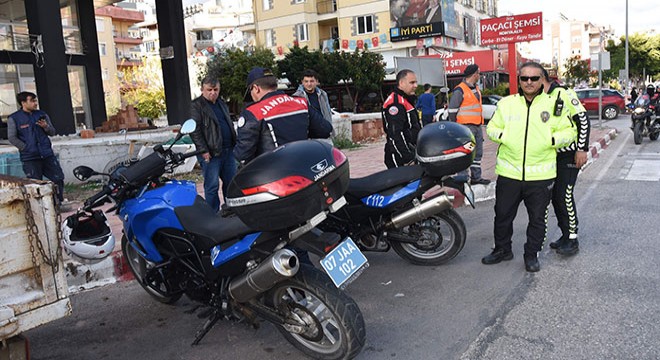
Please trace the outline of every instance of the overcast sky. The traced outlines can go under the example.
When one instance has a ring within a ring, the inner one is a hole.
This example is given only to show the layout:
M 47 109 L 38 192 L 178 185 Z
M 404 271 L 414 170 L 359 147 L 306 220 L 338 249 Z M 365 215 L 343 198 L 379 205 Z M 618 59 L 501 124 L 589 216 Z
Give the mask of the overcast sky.
M 558 19 L 560 11 L 569 19 L 590 21 L 597 25 L 611 25 L 614 29 L 616 35 L 621 36 L 625 35 L 625 14 L 626 0 L 535 0 L 531 1 L 511 0 L 498 0 L 498 12 L 500 16 L 511 14 L 521 14 L 542 11 L 544 20 L 551 20 Z M 628 0 L 628 29 L 629 35 L 638 32 L 644 32 L 654 29 L 660 33 L 660 0 Z

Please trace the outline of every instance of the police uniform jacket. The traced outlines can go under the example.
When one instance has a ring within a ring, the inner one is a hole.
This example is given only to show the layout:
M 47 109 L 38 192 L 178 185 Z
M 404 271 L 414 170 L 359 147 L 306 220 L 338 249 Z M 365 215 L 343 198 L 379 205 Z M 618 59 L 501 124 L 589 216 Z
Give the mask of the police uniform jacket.
M 416 102 L 414 96 L 408 96 L 397 88 L 386 98 L 383 104 L 383 111 L 382 111 L 387 139 L 386 151 L 392 151 L 405 163 L 412 161 L 415 157 L 415 147 L 418 134 L 421 128 L 421 125 L 418 110 L 412 105 Z
M 274 91 L 265 95 L 261 100 L 250 105 L 242 111 L 238 120 L 237 143 L 234 149 L 234 155 L 239 162 L 246 163 L 263 153 L 290 142 L 312 138 L 328 138 L 332 131 L 332 124 L 324 119 L 320 113 L 315 111 L 308 111 L 308 103 L 306 99 L 287 95 L 281 91 Z
M 560 116 L 553 115 L 554 97 L 541 91 L 529 104 L 520 90 L 519 94 L 507 96 L 498 102 L 497 110 L 487 126 L 487 133 L 490 139 L 499 144 L 496 162 L 496 173 L 501 176 L 520 181 L 535 181 L 552 179 L 556 177 L 556 149 L 569 145 L 576 138 L 576 130 L 568 116 L 568 109 L 564 107 Z
M 577 137 L 571 144 L 566 147 L 558 149 L 558 152 L 571 152 L 576 150 L 585 151 L 589 150 L 590 125 L 586 110 L 578 98 L 576 93 L 571 89 L 554 82 L 550 84 L 548 94 L 555 97 L 555 109 L 561 101 L 562 106 L 568 108 L 568 115 L 574 125 L 577 129 Z

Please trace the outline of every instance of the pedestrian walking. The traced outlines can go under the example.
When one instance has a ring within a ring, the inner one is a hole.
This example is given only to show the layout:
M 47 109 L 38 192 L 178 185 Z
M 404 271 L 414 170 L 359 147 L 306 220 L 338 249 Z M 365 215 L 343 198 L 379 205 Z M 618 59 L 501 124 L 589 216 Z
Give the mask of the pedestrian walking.
M 420 95 L 418 99 L 416 104 L 416 108 L 421 110 L 422 114 L 422 119 L 423 127 L 433 122 L 433 117 L 435 114 L 436 108 L 435 97 L 432 93 L 432 86 L 428 83 L 424 85 L 424 93 Z
M 219 79 L 208 76 L 201 80 L 201 96 L 193 100 L 191 106 L 191 116 L 197 123 L 196 130 L 190 135 L 198 151 L 203 151 L 202 155 L 197 156 L 202 169 L 204 180 L 204 192 L 205 200 L 214 211 L 218 212 L 220 208 L 219 189 L 219 181 L 222 180 L 222 189 L 223 197 L 226 197 L 228 187 L 237 170 L 237 165 L 233 155 L 233 149 L 236 142 L 236 134 L 227 104 L 219 96 L 220 88 Z
M 479 67 L 475 64 L 469 64 L 464 70 L 464 79 L 454 90 L 448 106 L 449 120 L 467 126 L 474 135 L 476 144 L 474 160 L 469 169 L 470 173 L 470 184 L 475 185 L 488 185 L 491 181 L 482 177 L 481 162 L 483 155 L 483 135 L 482 126 L 484 122 L 482 111 L 482 97 L 479 89 L 477 85 L 480 77 Z M 467 178 L 468 174 L 467 169 L 458 173 L 458 175 Z
M 557 149 L 567 146 L 575 140 L 576 132 L 568 117 L 568 109 L 564 107 L 558 116 L 553 111 L 554 99 L 542 91 L 543 66 L 534 62 L 527 62 L 522 65 L 519 71 L 520 90 L 518 94 L 508 96 L 499 101 L 496 112 L 487 127 L 487 133 L 490 139 L 499 144 L 496 163 L 497 178 L 494 226 L 494 250 L 482 259 L 482 263 L 489 265 L 513 259 L 512 245 L 513 223 L 520 203 L 524 202 L 528 213 L 527 240 L 524 247 L 524 266 L 529 273 L 539 271 L 538 253 L 541 249 L 547 233 L 547 213 L 552 194 L 553 183 L 556 176 Z
M 53 150 L 49 136 L 55 135 L 56 131 L 48 115 L 38 108 L 38 102 L 36 94 L 29 92 L 20 92 L 16 96 L 20 109 L 9 116 L 7 123 L 7 133 L 9 142 L 18 148 L 23 170 L 27 178 L 41 180 L 45 177 L 53 182 L 56 186 L 57 201 L 61 204 L 64 200 L 64 175 L 59 162 Z
M 412 104 L 416 103 L 415 91 L 418 85 L 416 75 L 412 70 L 404 69 L 397 73 L 396 80 L 397 86 L 388 96 L 383 104 L 382 116 L 386 135 L 385 154 L 385 163 L 388 168 L 392 168 L 411 164 L 415 158 L 415 149 L 418 132 L 420 131 L 421 125 L 417 109 Z
M 577 207 L 574 198 L 574 191 L 579 171 L 586 163 L 589 143 L 590 125 L 586 110 L 579 100 L 576 93 L 571 89 L 560 85 L 555 81 L 551 81 L 545 68 L 543 72 L 544 91 L 554 99 L 553 111 L 557 114 L 561 112 L 562 107 L 568 108 L 568 115 L 577 130 L 577 136 L 570 145 L 557 149 L 557 176 L 553 187 L 552 200 L 553 207 L 562 236 L 549 244 L 550 248 L 556 249 L 559 254 L 566 255 L 572 255 L 579 252 Z

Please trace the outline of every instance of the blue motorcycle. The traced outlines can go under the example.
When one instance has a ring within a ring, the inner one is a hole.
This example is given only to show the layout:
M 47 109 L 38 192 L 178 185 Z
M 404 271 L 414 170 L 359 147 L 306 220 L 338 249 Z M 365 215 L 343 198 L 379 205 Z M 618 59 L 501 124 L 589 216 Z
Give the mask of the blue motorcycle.
M 345 204 L 343 196 L 348 182 L 348 162 L 345 156 L 329 145 L 312 140 L 287 144 L 270 153 L 262 155 L 241 169 L 229 187 L 234 215 L 223 216 L 215 213 L 197 193 L 194 182 L 167 179 L 162 176 L 199 152 L 181 154 L 159 145 L 152 154 L 140 160 L 115 166 L 110 174 L 102 174 L 82 165 L 74 170 L 74 176 L 83 181 L 95 175 L 108 175 L 108 181 L 101 191 L 85 201 L 83 211 L 90 211 L 110 201 L 123 224 L 122 251 L 135 278 L 148 294 L 162 303 L 172 304 L 184 295 L 210 308 L 210 316 L 193 341 L 196 345 L 220 318 L 245 321 L 256 326 L 260 318 L 273 323 L 290 343 L 311 357 L 319 359 L 342 359 L 355 357 L 365 344 L 365 324 L 359 308 L 353 299 L 338 288 L 355 279 L 367 265 L 363 255 L 349 238 L 339 243 L 339 237 L 321 233 L 314 228 L 330 214 Z M 331 265 L 326 274 L 309 265 L 300 262 L 293 248 L 326 248 L 329 241 L 335 249 L 321 261 Z M 183 124 L 175 142 L 195 129 L 195 121 L 189 120 Z

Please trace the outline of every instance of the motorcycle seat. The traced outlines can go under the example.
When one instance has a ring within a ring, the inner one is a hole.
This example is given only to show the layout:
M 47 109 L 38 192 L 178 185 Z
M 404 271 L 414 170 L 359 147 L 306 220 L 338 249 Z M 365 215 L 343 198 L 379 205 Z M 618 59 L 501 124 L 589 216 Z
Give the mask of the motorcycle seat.
M 347 194 L 360 199 L 365 197 L 382 191 L 402 184 L 406 184 L 421 177 L 424 172 L 423 168 L 419 165 L 412 165 L 389 169 L 361 178 L 351 178 L 349 184 Z
M 183 227 L 188 232 L 205 237 L 212 241 L 212 244 L 205 244 L 212 246 L 218 245 L 244 235 L 255 232 L 245 224 L 236 216 L 223 217 L 219 214 L 214 213 L 210 207 L 202 197 L 198 195 L 192 205 L 177 207 L 174 211 Z

